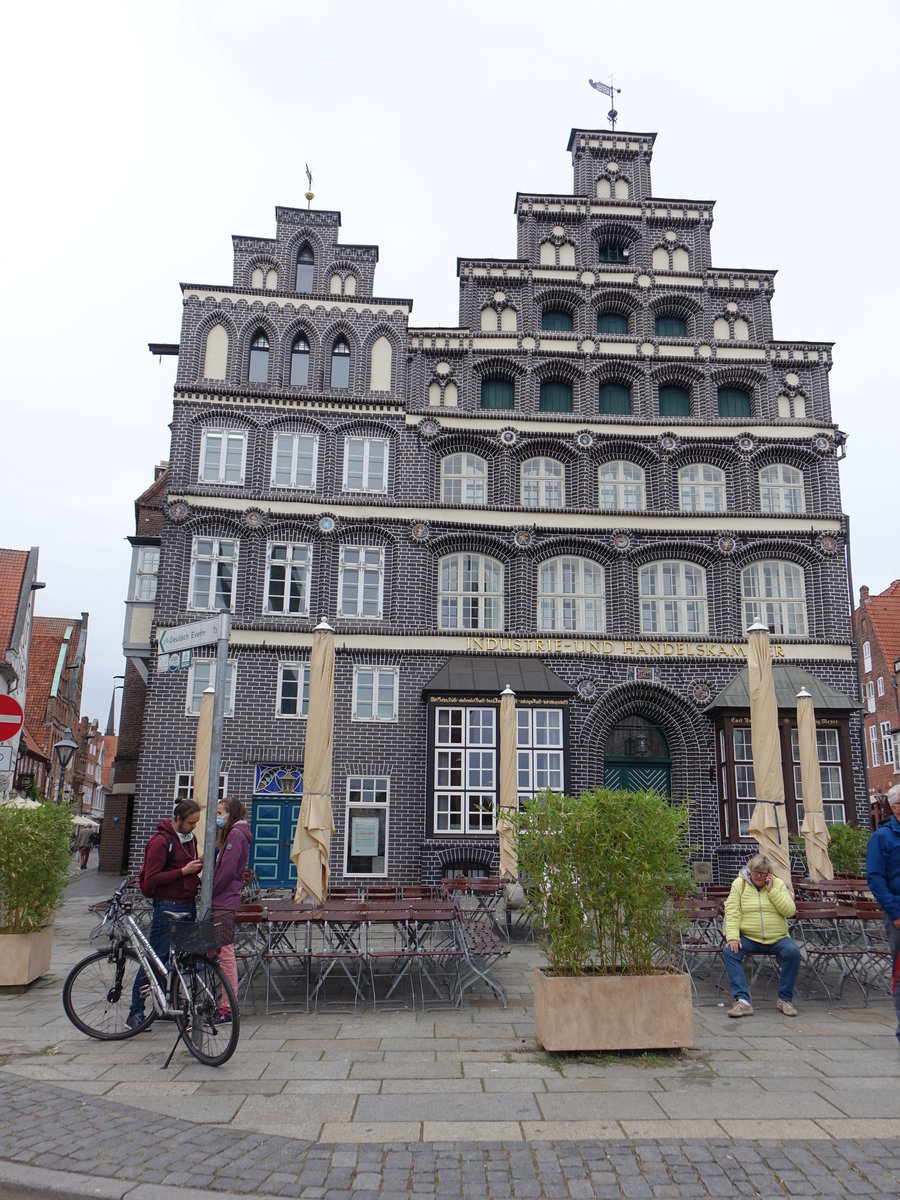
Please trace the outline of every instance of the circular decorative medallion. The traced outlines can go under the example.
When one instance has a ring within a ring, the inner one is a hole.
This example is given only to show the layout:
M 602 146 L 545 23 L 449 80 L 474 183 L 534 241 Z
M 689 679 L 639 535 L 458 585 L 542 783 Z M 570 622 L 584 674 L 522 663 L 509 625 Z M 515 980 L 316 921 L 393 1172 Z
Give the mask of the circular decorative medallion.
M 266 515 L 262 510 L 255 508 L 250 508 L 245 511 L 242 517 L 242 524 L 247 528 L 252 530 L 257 529 L 264 525 L 266 521 Z
M 817 435 L 812 440 L 813 447 L 822 453 L 826 453 L 831 447 L 831 441 L 826 435 Z
M 725 555 L 729 555 L 733 553 L 736 547 L 736 542 L 733 536 L 727 535 L 723 535 L 718 538 L 717 547 L 720 552 Z
M 670 452 L 675 450 L 677 446 L 677 440 L 675 436 L 671 434 L 665 434 L 660 437 L 660 445 L 663 450 Z
M 616 550 L 623 552 L 628 550 L 631 545 L 631 537 L 626 533 L 622 532 L 614 533 L 613 540 L 613 545 Z
M 579 698 L 585 701 L 593 701 L 599 695 L 599 688 L 597 684 L 594 680 L 587 678 L 582 678 L 576 682 L 576 691 Z
M 533 537 L 533 531 L 530 529 L 520 529 L 515 531 L 513 540 L 516 547 L 520 549 L 525 549 L 530 545 Z
M 427 437 L 431 437 L 435 435 L 440 431 L 440 427 L 437 421 L 431 418 L 427 418 L 419 423 L 418 430 L 421 435 Z
M 418 521 L 411 526 L 410 535 L 413 540 L 419 542 L 425 542 L 430 536 L 430 527 L 425 521 Z
M 829 534 L 823 534 L 819 540 L 819 545 L 822 552 L 826 554 L 833 554 L 837 552 L 838 546 L 838 542 L 837 538 Z
M 333 532 L 335 528 L 335 520 L 333 516 L 329 515 L 323 515 L 319 518 L 318 525 L 319 531 L 325 534 L 329 534 Z
M 582 431 L 576 435 L 575 440 L 577 447 L 584 450 L 591 448 L 594 443 L 593 437 L 591 433 L 586 431 Z
M 500 442 L 505 446 L 511 446 L 515 445 L 519 437 L 514 429 L 505 429 L 500 432 L 499 437 Z
M 181 522 L 188 516 L 189 508 L 186 502 L 182 501 L 173 501 L 167 507 L 167 514 L 170 520 L 174 522 Z
M 754 449 L 755 443 L 754 439 L 750 436 L 745 434 L 740 436 L 736 439 L 736 443 L 739 449 L 744 452 L 750 452 Z
M 694 702 L 700 705 L 708 703 L 712 695 L 711 687 L 703 680 L 693 680 L 689 685 L 689 693 Z

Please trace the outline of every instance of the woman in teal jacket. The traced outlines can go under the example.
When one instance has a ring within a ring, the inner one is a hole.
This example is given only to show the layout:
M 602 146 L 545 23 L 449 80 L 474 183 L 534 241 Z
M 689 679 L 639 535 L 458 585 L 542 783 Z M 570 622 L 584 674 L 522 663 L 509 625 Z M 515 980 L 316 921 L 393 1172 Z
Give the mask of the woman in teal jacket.
M 867 878 L 870 890 L 885 914 L 885 925 L 891 951 L 893 1000 L 898 1022 L 897 1037 L 900 1041 L 900 932 L 900 785 L 896 785 L 889 790 L 887 800 L 893 814 L 889 822 L 881 824 L 869 840 L 867 851 Z
M 746 954 L 776 954 L 781 962 L 777 1007 L 785 1016 L 794 1017 L 798 1013 L 793 1004 L 793 992 L 801 961 L 800 949 L 788 935 L 787 919 L 795 914 L 796 908 L 792 894 L 783 881 L 774 875 L 771 864 L 764 854 L 756 854 L 745 866 L 734 881 L 725 904 L 725 944 L 723 954 L 725 967 L 736 1004 L 728 1012 L 728 1017 L 737 1018 L 754 1015 L 743 964 Z

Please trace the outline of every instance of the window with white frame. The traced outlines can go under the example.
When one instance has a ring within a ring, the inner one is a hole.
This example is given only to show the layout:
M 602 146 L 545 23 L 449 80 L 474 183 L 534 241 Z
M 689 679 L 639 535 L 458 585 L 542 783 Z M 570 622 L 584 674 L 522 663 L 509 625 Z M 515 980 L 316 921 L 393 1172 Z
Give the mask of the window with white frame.
M 817 728 L 816 732 L 817 754 L 820 771 L 824 815 L 827 824 L 843 824 L 846 820 L 838 730 Z M 798 731 L 795 727 L 792 731 L 792 755 L 798 829 L 804 817 Z
M 278 433 L 274 435 L 273 444 L 271 484 L 275 487 L 288 487 L 306 489 L 312 489 L 315 485 L 316 476 L 318 439 L 316 435 L 296 433 Z
M 878 676 L 876 682 L 876 691 L 878 697 L 883 697 L 885 694 L 885 684 L 883 676 Z
M 614 461 L 602 464 L 599 468 L 599 507 L 601 511 L 640 511 L 646 508 L 645 471 L 636 464 L 625 461 Z
M 864 672 L 868 672 L 872 670 L 872 663 L 871 644 L 868 640 L 863 643 L 863 668 Z
M 890 765 L 894 765 L 894 751 L 892 734 L 891 729 L 891 722 L 880 722 L 883 761 L 886 766 Z
M 279 664 L 278 689 L 276 708 L 276 717 L 305 718 L 308 714 L 310 668 L 309 663 L 283 662 Z
M 741 572 L 742 609 L 745 629 L 757 622 L 764 624 L 771 633 L 789 636 L 807 636 L 807 620 L 804 577 L 802 569 L 795 564 L 774 560 L 751 563 Z
M 398 687 L 399 673 L 396 667 L 355 666 L 353 676 L 352 719 L 356 721 L 387 722 L 396 722 L 398 714 Z
M 435 716 L 434 801 L 434 829 L 436 833 L 493 833 L 496 827 L 497 725 L 495 708 L 460 705 L 436 707 Z
M 603 567 L 589 560 L 576 557 L 564 557 L 546 561 L 538 566 L 538 600 L 537 625 L 541 631 L 599 633 L 605 631 L 605 580 Z
M 561 708 L 516 707 L 517 731 L 517 795 L 519 804 L 547 788 L 562 792 L 564 785 L 563 712 Z
M 344 617 L 382 618 L 383 579 L 384 575 L 384 552 L 381 548 L 369 547 L 341 546 L 340 553 L 338 615 Z
M 475 454 L 461 453 L 445 457 L 441 462 L 441 499 L 443 503 L 458 504 L 483 505 L 486 499 L 487 463 Z
M 874 713 L 876 710 L 875 688 L 874 681 L 870 680 L 865 683 L 866 707 L 869 713 Z
M 463 630 L 497 630 L 503 627 L 503 567 L 501 563 L 484 555 L 461 553 L 440 559 L 439 571 L 438 623 L 440 629 Z
M 660 561 L 640 568 L 641 632 L 651 634 L 704 634 L 707 630 L 706 574 L 704 569 L 693 564 L 675 561 Z
M 178 772 L 175 776 L 173 800 L 175 804 L 185 800 L 194 800 L 193 772 Z M 218 799 L 223 799 L 228 793 L 228 773 L 221 773 L 219 779 Z M 198 802 L 205 803 L 207 798 L 203 796 Z
M 756 803 L 755 781 L 753 769 L 751 732 L 749 728 L 742 727 L 733 729 L 733 737 L 736 801 L 738 825 L 738 833 L 740 837 L 750 837 L 750 823 Z
M 238 541 L 229 539 L 194 537 L 192 541 L 191 568 L 189 590 L 189 609 L 233 611 L 238 553 Z
M 877 723 L 873 723 L 868 727 L 868 731 L 870 744 L 870 760 L 869 764 L 870 768 L 876 768 L 881 765 L 879 731 Z
M 139 601 L 154 601 L 156 596 L 160 555 L 160 550 L 158 546 L 143 546 L 138 548 L 136 564 L 136 569 L 133 593 L 133 599 Z
M 786 464 L 773 464 L 763 468 L 759 473 L 760 500 L 761 510 L 766 513 L 778 513 L 793 514 L 805 512 L 804 481 L 802 471 Z
M 203 694 L 208 688 L 215 687 L 216 663 L 214 659 L 203 659 L 193 658 L 188 673 L 186 704 L 186 715 L 196 716 L 200 714 Z M 234 712 L 236 680 L 236 664 L 231 660 L 227 661 L 225 691 L 225 717 L 232 717 Z
M 565 502 L 565 471 L 562 463 L 547 457 L 537 457 L 524 462 L 521 467 L 521 504 L 525 507 L 561 509 Z
M 343 489 L 347 491 L 357 491 L 383 493 L 387 492 L 388 474 L 389 442 L 387 438 L 365 437 L 346 437 L 344 443 Z
M 212 483 L 243 484 L 244 480 L 247 440 L 247 432 L 219 429 L 203 429 L 201 440 L 200 465 L 198 477 L 199 482 Z
M 309 608 L 310 569 L 312 556 L 312 546 L 303 544 L 268 542 L 267 549 L 265 595 L 265 612 L 283 615 L 308 615 Z
M 723 471 L 708 464 L 692 464 L 679 470 L 679 500 L 680 510 L 686 512 L 719 512 L 725 510 L 725 475 Z
M 345 874 L 373 877 L 387 875 L 388 816 L 390 779 L 386 777 L 351 776 L 347 779 L 345 835 Z

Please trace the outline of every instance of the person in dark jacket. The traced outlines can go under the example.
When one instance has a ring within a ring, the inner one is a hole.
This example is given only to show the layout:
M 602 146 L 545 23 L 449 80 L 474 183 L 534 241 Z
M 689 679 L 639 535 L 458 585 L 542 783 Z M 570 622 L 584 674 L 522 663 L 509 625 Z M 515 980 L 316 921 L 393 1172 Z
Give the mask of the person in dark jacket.
M 151 946 L 163 962 L 168 958 L 170 941 L 168 913 L 179 912 L 195 916 L 195 899 L 199 889 L 203 860 L 200 856 L 194 830 L 200 818 L 200 807 L 194 800 L 184 800 L 176 804 L 172 819 L 160 821 L 155 832 L 147 842 L 144 855 L 144 871 L 146 886 L 150 889 L 153 900 L 153 916 L 148 936 Z M 132 991 L 131 1007 L 126 1022 L 132 1028 L 145 1021 L 144 1011 L 146 976 L 142 968 L 138 972 Z
M 252 837 L 244 806 L 235 798 L 225 797 L 217 805 L 217 835 L 211 906 L 214 915 L 221 912 L 234 913 L 240 906 L 243 874 L 247 866 Z M 230 943 L 219 947 L 219 961 L 236 997 L 238 989 L 237 971 L 233 937 Z M 220 1022 L 229 1022 L 232 1016 L 225 997 L 217 1015 Z
M 898 1023 L 896 1035 L 900 1041 L 900 941 L 900 783 L 889 790 L 887 797 L 892 813 L 891 821 L 882 823 L 868 841 L 866 866 L 868 887 L 885 915 L 885 926 L 889 941 L 891 953 L 893 1002 Z

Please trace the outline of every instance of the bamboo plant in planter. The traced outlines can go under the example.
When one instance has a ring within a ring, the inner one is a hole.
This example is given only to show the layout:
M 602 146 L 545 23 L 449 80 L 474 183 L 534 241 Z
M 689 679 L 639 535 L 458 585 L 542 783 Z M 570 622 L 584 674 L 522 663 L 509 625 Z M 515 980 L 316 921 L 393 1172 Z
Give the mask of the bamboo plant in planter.
M 16 807 L 11 804 L 0 804 L 0 986 L 24 986 L 49 970 L 53 931 L 53 916 L 64 892 L 70 855 L 72 826 L 71 813 L 66 807 L 50 803 L 41 803 L 34 807 Z
M 574 797 L 549 791 L 528 801 L 513 817 L 520 873 L 528 882 L 527 893 L 547 958 L 547 968 L 535 972 L 535 1035 L 545 1049 L 557 1051 L 668 1048 L 686 1047 L 693 1044 L 693 1013 L 689 979 L 666 965 L 665 948 L 673 944 L 679 918 L 671 899 L 694 889 L 687 862 L 687 807 L 650 792 L 631 792 L 597 788 Z

